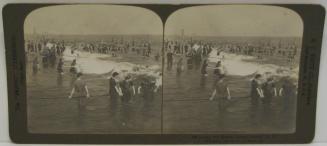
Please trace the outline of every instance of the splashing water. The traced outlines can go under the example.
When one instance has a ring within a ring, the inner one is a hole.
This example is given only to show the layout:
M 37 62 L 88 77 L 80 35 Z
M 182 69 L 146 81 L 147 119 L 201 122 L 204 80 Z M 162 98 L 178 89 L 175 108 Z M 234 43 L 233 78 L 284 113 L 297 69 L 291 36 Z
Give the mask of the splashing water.
M 262 64 L 255 62 L 250 62 L 245 60 L 254 60 L 255 58 L 251 56 L 234 54 L 223 52 L 221 52 L 219 56 L 217 56 L 217 52 L 218 52 L 215 48 L 209 55 L 208 61 L 211 62 L 215 62 L 215 63 L 219 60 L 221 60 L 223 66 L 225 67 L 227 74 L 231 75 L 246 76 L 258 73 L 261 74 L 265 74 L 269 73 L 276 76 L 289 76 L 289 77 L 297 79 L 298 77 L 299 68 L 297 67 L 291 69 L 273 64 Z
M 107 54 L 92 53 L 76 50 L 75 49 L 73 54 L 71 53 L 72 47 L 70 46 L 66 46 L 66 48 L 64 52 L 63 53 L 63 59 L 66 61 L 72 61 L 76 58 L 78 68 L 79 68 L 82 73 L 87 74 L 98 74 L 100 75 L 114 72 L 118 72 L 120 74 L 120 78 L 123 79 L 126 75 L 130 74 L 135 75 L 145 75 L 154 78 L 156 81 L 156 85 L 160 86 L 162 82 L 161 81 L 160 69 L 161 69 L 159 65 L 150 65 L 152 66 L 139 65 L 128 62 L 118 62 L 110 60 L 109 59 L 105 60 L 102 58 L 107 58 L 111 56 Z

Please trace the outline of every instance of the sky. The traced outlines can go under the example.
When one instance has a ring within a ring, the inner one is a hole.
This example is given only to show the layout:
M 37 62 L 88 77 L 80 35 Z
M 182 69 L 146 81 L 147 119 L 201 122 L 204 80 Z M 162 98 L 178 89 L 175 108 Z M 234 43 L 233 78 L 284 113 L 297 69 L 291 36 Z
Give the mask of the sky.
M 26 17 L 24 25 L 24 30 L 26 34 L 30 34 L 34 32 L 38 33 L 42 33 L 66 35 L 86 35 L 90 34 L 107 35 L 114 35 L 131 34 L 135 35 L 139 34 L 156 35 L 162 35 L 163 25 L 159 17 L 153 12 L 144 8 L 129 6 L 107 5 L 63 5 L 59 6 L 52 6 L 40 8 L 33 11 Z
M 165 25 L 165 35 L 180 35 L 183 29 L 185 35 L 210 36 L 254 36 L 277 37 L 302 37 L 303 29 L 302 21 L 299 15 L 295 12 L 289 9 L 276 6 L 252 5 L 213 5 L 209 6 L 198 6 L 181 9 L 176 11 L 170 15 Z M 89 5 L 66 5 L 45 7 L 32 11 L 25 20 L 24 30 L 26 34 L 37 33 L 42 33 L 66 35 L 121 35 L 130 34 L 135 35 L 140 34 L 159 35 L 163 35 L 163 25 L 159 17 L 152 11 L 142 8 L 130 6 L 108 5 Z
M 210 36 L 254 36 L 277 37 L 302 37 L 303 29 L 303 25 L 302 20 L 298 14 L 292 10 L 276 6 L 250 5 L 217 5 L 213 6 L 199 6 L 181 9 L 172 14 L 168 19 L 165 26 L 166 31 L 165 35 L 180 35 L 183 29 L 185 35 Z

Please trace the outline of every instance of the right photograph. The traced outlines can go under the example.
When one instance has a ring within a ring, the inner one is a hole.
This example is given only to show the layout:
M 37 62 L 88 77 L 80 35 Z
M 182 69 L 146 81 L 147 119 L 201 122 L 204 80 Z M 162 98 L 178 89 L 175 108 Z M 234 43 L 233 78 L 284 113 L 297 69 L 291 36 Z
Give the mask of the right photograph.
M 268 134 L 294 133 L 296 129 L 296 112 L 299 69 L 303 29 L 303 23 L 301 17 L 294 11 L 284 7 L 264 5 L 214 5 L 209 6 L 194 6 L 180 9 L 171 14 L 165 23 L 163 77 L 163 134 Z

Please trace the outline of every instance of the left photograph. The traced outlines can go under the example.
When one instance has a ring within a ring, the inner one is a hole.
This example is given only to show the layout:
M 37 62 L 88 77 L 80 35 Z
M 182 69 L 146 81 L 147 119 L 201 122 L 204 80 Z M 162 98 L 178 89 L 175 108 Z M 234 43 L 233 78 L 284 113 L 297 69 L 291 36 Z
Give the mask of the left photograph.
M 24 28 L 26 71 L 27 117 L 28 132 L 33 133 L 79 134 L 160 134 L 162 125 L 161 121 L 162 95 L 162 69 L 163 25 L 161 19 L 153 12 L 144 8 L 132 6 L 110 5 L 60 5 L 40 8 L 33 11 L 25 18 Z

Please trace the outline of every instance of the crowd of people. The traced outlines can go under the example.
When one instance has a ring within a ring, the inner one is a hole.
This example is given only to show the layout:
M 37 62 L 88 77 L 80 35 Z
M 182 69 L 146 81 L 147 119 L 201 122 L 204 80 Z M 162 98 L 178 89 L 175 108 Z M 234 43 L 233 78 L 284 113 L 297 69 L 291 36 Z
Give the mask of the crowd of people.
M 176 41 L 166 40 L 164 43 L 164 47 L 167 54 L 167 59 L 168 59 L 167 63 L 169 67 L 173 61 L 173 55 L 181 55 L 186 56 L 188 60 L 187 59 L 188 66 L 194 65 L 199 66 L 203 60 L 205 60 L 214 48 L 218 50 L 217 55 L 218 57 L 220 52 L 224 52 L 228 53 L 245 55 L 249 56 L 253 56 L 259 59 L 262 59 L 266 57 L 277 57 L 290 63 L 292 62 L 296 62 L 299 57 L 299 46 L 294 43 L 282 43 L 280 40 L 278 43 L 264 42 L 258 41 L 260 42 L 221 42 L 217 43 L 217 42 L 193 40 L 182 40 Z
M 37 41 L 27 41 L 25 48 L 26 48 L 26 53 L 27 55 L 32 54 L 34 55 L 34 58 L 32 58 L 33 69 L 33 74 L 36 74 L 40 68 L 40 61 L 41 59 L 43 69 L 44 68 L 52 67 L 55 67 L 58 58 L 60 58 L 65 50 L 65 46 L 64 42 L 56 42 L 50 45 L 48 42 L 48 40 L 41 40 Z M 28 58 L 27 56 L 26 59 Z
M 164 44 L 164 48 L 166 52 L 167 64 L 167 69 L 171 69 L 172 66 L 174 61 L 174 56 L 185 56 L 183 57 L 177 57 L 180 59 L 176 62 L 179 62 L 178 69 L 179 71 L 184 57 L 185 58 L 187 59 L 187 68 L 191 70 L 194 66 L 197 70 L 201 65 L 201 61 L 202 63 L 203 58 L 208 57 L 213 48 L 213 46 L 211 43 L 207 43 L 199 42 L 198 43 L 189 41 L 182 42 L 176 41 L 165 41 Z
M 137 41 L 134 40 L 130 41 L 124 41 L 123 39 L 117 40 L 113 40 L 106 42 L 102 41 L 94 42 L 85 42 L 79 43 L 74 46 L 73 45 L 73 49 L 80 48 L 84 51 L 86 52 L 95 53 L 106 54 L 110 54 L 113 56 L 118 56 L 116 55 L 120 53 L 122 54 L 127 53 L 134 52 L 137 54 L 135 55 L 140 55 L 145 57 L 149 57 L 152 55 L 153 51 L 151 44 L 151 43 L 145 40 L 141 40 Z

